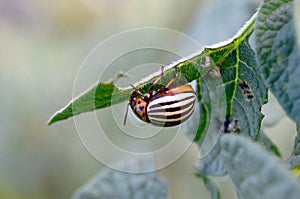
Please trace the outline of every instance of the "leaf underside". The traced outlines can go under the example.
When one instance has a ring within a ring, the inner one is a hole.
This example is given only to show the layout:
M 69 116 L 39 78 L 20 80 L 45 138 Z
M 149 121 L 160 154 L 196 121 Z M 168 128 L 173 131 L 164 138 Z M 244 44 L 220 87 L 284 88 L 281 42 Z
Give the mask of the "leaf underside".
M 222 151 L 221 153 L 224 159 L 225 167 L 235 186 L 238 198 L 247 199 L 258 199 L 265 198 L 280 199 L 284 198 L 289 199 L 299 198 L 300 192 L 297 184 L 290 174 L 278 159 L 276 159 L 268 154 L 263 150 L 256 143 L 252 143 L 249 139 L 243 138 L 243 136 L 231 135 L 226 135 L 221 138 L 221 144 Z
M 128 173 L 120 171 L 115 170 L 110 168 L 104 168 L 100 173 L 90 180 L 84 185 L 76 190 L 71 199 L 108 199 L 112 198 L 127 199 L 153 198 L 162 199 L 168 199 L 168 186 L 165 180 L 158 177 L 155 172 L 141 173 Z M 154 165 L 151 159 L 138 159 L 135 160 L 124 162 L 120 165 L 122 169 L 131 168 L 136 168 L 136 170 L 144 170 Z
M 298 125 L 297 128 L 297 134 L 295 138 L 294 149 L 292 154 L 288 161 L 292 169 L 296 169 L 294 168 L 300 169 L 298 168 L 300 165 L 300 125 Z
M 276 97 L 289 116 L 299 124 L 300 122 L 300 83 L 299 79 L 300 73 L 300 51 L 298 46 L 297 46 L 293 13 L 293 0 L 274 0 L 272 1 L 265 1 L 262 6 L 258 14 L 256 25 L 256 43 L 257 59 L 260 65 L 261 65 L 260 70 L 263 76 L 265 83 Z
M 197 172 L 196 176 L 202 179 L 206 187 L 210 192 L 211 196 L 211 199 L 221 199 L 221 194 L 219 189 L 216 183 L 210 178 L 205 175 L 202 175 L 198 173 Z

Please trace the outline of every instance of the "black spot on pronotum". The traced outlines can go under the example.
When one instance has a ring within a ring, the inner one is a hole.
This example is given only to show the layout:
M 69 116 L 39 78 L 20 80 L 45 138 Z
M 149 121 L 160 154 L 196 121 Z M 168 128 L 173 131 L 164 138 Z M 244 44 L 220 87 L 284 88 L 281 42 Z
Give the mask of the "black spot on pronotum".
M 139 106 L 139 110 L 140 108 L 141 112 L 144 108 L 144 106 Z
M 252 91 L 250 87 L 249 86 L 246 81 L 243 80 L 239 82 L 239 86 L 243 92 L 243 93 L 245 96 L 247 100 L 251 100 L 254 96 Z

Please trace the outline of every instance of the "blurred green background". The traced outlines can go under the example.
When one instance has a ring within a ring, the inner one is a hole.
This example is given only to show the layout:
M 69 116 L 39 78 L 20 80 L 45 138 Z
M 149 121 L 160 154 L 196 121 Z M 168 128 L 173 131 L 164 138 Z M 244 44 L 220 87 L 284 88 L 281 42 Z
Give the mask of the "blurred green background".
M 90 50 L 97 44 L 112 35 L 128 29 L 151 26 L 174 29 L 190 36 L 202 44 L 213 44 L 231 37 L 255 11 L 260 1 L 246 0 L 188 0 L 184 1 L 166 0 L 162 1 L 156 0 L 149 1 L 143 0 L 136 1 L 132 0 L 57 0 L 49 1 L 27 0 L 0 0 L 0 94 L 0 198 L 9 199 L 29 198 L 46 199 L 59 199 L 68 198 L 72 195 L 73 191 L 103 168 L 85 149 L 81 143 L 72 120 L 61 122 L 48 127 L 47 122 L 51 115 L 71 100 L 74 79 L 80 64 Z M 188 152 L 172 165 L 158 172 L 169 181 L 170 198 L 210 198 L 202 182 L 194 176 L 193 166 L 198 156 L 196 147 L 192 147 Z M 294 125 L 280 110 L 275 100 L 265 111 L 274 117 L 266 117 L 265 130 L 279 146 L 286 159 L 293 145 Z M 232 186 L 226 182 L 221 187 L 224 199 L 234 197 Z M 89 85 L 98 79 L 87 79 L 85 84 Z M 88 87 L 84 85 L 82 89 Z

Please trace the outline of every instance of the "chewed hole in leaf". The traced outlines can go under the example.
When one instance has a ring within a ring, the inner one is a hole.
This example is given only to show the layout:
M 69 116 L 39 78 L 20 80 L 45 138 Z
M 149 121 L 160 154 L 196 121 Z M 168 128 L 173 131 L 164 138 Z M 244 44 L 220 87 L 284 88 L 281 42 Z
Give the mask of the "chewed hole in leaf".
M 250 100 L 254 97 L 253 93 L 251 89 L 247 83 L 247 82 L 243 80 L 239 82 L 239 86 L 243 92 L 244 96 L 245 94 L 245 99 L 249 101 Z

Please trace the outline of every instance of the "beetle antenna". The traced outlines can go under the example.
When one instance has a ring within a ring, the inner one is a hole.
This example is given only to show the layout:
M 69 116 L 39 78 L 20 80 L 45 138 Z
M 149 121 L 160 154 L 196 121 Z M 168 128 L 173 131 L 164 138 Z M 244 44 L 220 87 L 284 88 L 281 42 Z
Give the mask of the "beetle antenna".
M 129 103 L 128 103 L 125 114 L 124 119 L 124 125 L 125 127 L 126 123 L 128 113 Z
M 133 84 L 129 84 L 133 89 L 137 90 L 137 89 Z

